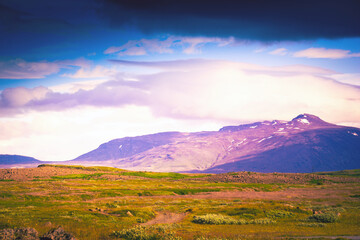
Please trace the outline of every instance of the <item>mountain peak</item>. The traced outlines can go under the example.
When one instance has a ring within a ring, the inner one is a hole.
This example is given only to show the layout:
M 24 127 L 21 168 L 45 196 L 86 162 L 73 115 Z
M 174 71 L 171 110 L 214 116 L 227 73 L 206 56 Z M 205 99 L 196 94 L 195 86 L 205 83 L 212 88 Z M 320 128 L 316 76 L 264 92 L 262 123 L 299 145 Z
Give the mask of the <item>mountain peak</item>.
M 305 113 L 299 115 L 293 119 L 292 118 L 291 123 L 299 123 L 307 125 L 313 124 L 322 125 L 326 125 L 330 124 L 324 121 L 318 117 L 314 115 Z
M 224 131 L 231 132 L 244 130 L 266 128 L 271 129 L 275 127 L 276 128 L 291 128 L 295 127 L 297 129 L 309 129 L 323 127 L 329 127 L 330 125 L 334 126 L 335 125 L 324 121 L 318 117 L 314 115 L 306 113 L 299 115 L 291 120 L 292 121 L 276 120 L 271 121 L 256 122 L 248 124 L 244 124 L 237 126 L 226 126 L 222 128 L 219 130 L 220 132 Z

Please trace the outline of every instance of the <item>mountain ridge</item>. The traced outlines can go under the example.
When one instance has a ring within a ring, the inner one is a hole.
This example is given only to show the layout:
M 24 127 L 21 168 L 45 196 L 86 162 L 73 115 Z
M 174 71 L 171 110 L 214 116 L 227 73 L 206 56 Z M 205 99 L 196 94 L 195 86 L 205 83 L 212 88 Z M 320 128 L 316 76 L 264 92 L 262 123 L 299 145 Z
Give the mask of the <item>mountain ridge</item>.
M 320 165 L 322 159 L 332 159 L 336 154 L 331 151 L 332 145 L 355 140 L 355 146 L 350 149 L 343 147 L 347 151 L 354 153 L 347 162 L 348 166 L 360 167 L 358 159 L 360 154 L 357 150 L 360 146 L 359 138 L 355 138 L 360 134 L 359 129 L 332 124 L 324 121 L 315 115 L 307 114 L 301 114 L 289 121 L 278 120 L 258 122 L 233 126 L 225 126 L 218 131 L 187 133 L 172 132 L 171 138 L 166 135 L 170 133 L 159 133 L 168 138 L 161 144 L 154 144 L 140 148 L 125 157 L 101 159 L 95 157 L 88 161 L 82 161 L 81 156 L 69 162 L 73 163 L 91 165 L 95 163 L 132 170 L 153 171 L 202 172 L 224 172 L 251 169 L 257 171 L 306 172 L 328 170 L 337 170 L 346 169 L 346 164 L 330 164 L 332 168 L 326 167 L 324 162 Z M 301 161 L 300 157 L 292 157 L 298 153 L 307 161 L 315 159 L 313 164 L 299 164 Z M 142 138 L 152 141 L 150 136 L 158 136 L 153 134 L 133 138 L 138 140 Z M 284 167 L 279 163 L 286 163 L 286 158 L 297 159 Z M 282 169 L 275 169 L 271 167 L 276 161 Z M 338 155 L 343 158 L 343 149 L 338 149 Z M 342 135 L 341 139 L 337 139 L 334 143 L 329 143 L 333 137 L 335 139 Z M 261 161 L 268 163 L 258 166 Z M 120 142 L 130 138 L 121 138 Z M 310 131 L 307 136 L 302 133 Z M 122 145 L 122 152 L 126 147 Z M 295 167 L 297 163 L 301 168 Z M 262 167 L 268 165 L 268 169 Z M 273 159 L 268 161 L 263 159 Z
M 257 122 L 235 126 L 226 126 L 216 131 L 186 133 L 176 132 L 165 132 L 133 137 L 114 139 L 102 144 L 97 148 L 72 160 L 56 163 L 63 164 L 91 166 L 97 165 L 140 171 L 177 172 L 207 172 L 218 173 L 236 171 L 281 172 L 301 172 L 328 171 L 360 168 L 360 129 L 352 127 L 341 126 L 326 122 L 314 115 L 308 114 L 301 114 L 289 121 L 278 120 Z

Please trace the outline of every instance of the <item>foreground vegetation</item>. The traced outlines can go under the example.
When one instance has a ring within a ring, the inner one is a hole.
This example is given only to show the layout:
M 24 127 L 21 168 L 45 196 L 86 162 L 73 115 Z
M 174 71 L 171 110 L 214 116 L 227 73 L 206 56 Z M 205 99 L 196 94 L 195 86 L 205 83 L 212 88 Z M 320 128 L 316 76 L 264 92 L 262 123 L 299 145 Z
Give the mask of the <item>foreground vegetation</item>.
M 324 180 L 310 177 L 311 181 L 287 184 L 281 183 L 249 183 L 221 180 L 212 181 L 213 176 L 201 174 L 134 172 L 105 167 L 57 166 L 45 165 L 35 170 L 42 173 L 37 175 L 26 171 L 27 178 L 20 181 L 5 177 L 0 180 L 0 229 L 8 228 L 31 227 L 43 234 L 60 225 L 79 239 L 195 239 L 264 239 L 280 237 L 287 238 L 305 236 L 360 236 L 360 184 L 359 171 L 343 171 L 339 173 L 318 173 L 318 175 L 329 177 Z M 339 181 L 335 176 L 344 176 L 348 181 Z M 66 175 L 54 171 L 67 169 Z M 75 171 L 68 175 L 69 169 Z M 229 173 L 232 177 L 237 173 Z M 170 212 L 174 215 L 165 215 Z

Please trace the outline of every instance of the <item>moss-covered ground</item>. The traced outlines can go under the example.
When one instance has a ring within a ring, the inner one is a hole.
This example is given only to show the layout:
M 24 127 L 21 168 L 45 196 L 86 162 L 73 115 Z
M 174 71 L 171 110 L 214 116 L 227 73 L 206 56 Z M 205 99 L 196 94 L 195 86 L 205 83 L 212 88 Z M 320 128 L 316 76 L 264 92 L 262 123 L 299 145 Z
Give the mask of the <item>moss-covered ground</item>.
M 94 167 L 87 168 L 79 166 L 55 166 L 52 168 L 75 168 L 87 170 L 83 173 L 52 176 L 35 176 L 24 181 L 5 179 L 0 182 L 0 228 L 32 227 L 38 230 L 40 234 L 60 225 L 66 230 L 74 234 L 79 240 L 102 239 L 137 239 L 131 231 L 143 231 L 150 235 L 172 239 L 265 239 L 316 236 L 360 236 L 360 181 L 338 182 L 309 182 L 305 184 L 261 183 L 220 182 L 209 181 L 206 174 L 157 173 L 145 172 L 132 172 L 110 168 Z M 178 222 L 154 227 L 135 227 L 167 212 L 177 213 L 186 215 Z M 329 222 L 321 222 L 322 217 L 310 217 L 315 214 L 325 214 L 324 219 L 332 217 L 336 220 Z M 346 176 L 347 171 L 338 173 L 319 173 L 328 176 Z M 358 171 L 349 171 L 348 174 L 355 178 L 359 176 Z

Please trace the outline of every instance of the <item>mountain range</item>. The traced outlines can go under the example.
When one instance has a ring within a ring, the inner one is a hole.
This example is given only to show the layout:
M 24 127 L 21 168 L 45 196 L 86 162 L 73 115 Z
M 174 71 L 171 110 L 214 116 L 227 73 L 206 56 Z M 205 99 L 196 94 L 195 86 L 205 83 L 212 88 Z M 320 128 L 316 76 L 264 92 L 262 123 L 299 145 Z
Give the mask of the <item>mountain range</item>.
M 198 132 L 192 133 L 170 132 L 159 133 L 141 136 L 115 139 L 101 145 L 97 148 L 74 159 L 60 164 L 72 164 L 89 166 L 94 165 L 109 166 L 132 170 L 150 171 L 195 172 L 204 172 L 217 173 L 239 171 L 278 172 L 301 172 L 330 171 L 360 168 L 360 129 L 352 127 L 340 126 L 323 121 L 319 117 L 309 114 L 302 114 L 289 121 L 282 121 L 278 120 L 258 122 L 236 126 L 225 126 L 218 131 Z

